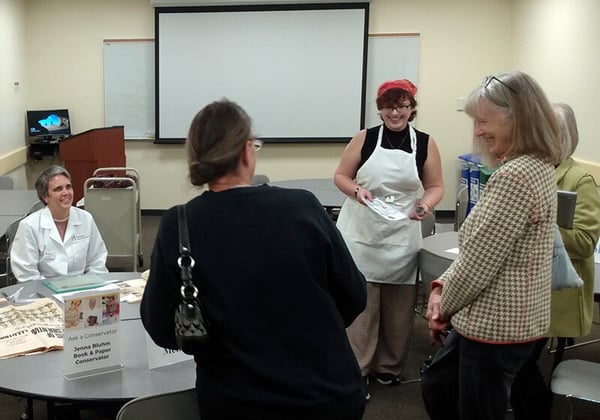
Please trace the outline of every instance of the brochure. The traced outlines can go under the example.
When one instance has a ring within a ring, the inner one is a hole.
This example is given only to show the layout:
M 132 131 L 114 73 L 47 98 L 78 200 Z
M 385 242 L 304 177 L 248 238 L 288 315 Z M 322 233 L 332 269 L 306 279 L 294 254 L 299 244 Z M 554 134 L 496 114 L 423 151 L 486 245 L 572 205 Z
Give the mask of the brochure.
M 364 201 L 367 206 L 375 212 L 386 219 L 394 221 L 400 220 L 407 219 L 407 215 L 401 212 L 397 207 L 392 204 L 387 203 L 376 196 L 372 201 L 366 200 Z
M 116 284 L 120 289 L 121 302 L 134 303 L 140 302 L 142 298 L 146 282 L 147 281 L 142 278 L 138 279 L 128 280 L 116 283 Z

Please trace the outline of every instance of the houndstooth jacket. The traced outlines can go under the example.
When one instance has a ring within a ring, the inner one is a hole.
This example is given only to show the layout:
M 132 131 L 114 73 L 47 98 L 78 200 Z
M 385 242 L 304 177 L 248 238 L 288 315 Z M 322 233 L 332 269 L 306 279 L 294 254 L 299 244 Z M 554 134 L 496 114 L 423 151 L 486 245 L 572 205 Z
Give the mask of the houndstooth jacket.
M 465 221 L 459 234 L 459 256 L 439 280 L 443 282 L 441 310 L 443 318 L 451 320 L 452 325 L 461 335 L 474 340 L 496 344 L 532 341 L 546 334 L 550 323 L 551 272 L 553 241 L 553 226 L 556 220 L 556 184 L 555 171 L 552 165 L 532 156 L 521 156 L 508 161 L 495 172 L 488 181 L 483 196 Z

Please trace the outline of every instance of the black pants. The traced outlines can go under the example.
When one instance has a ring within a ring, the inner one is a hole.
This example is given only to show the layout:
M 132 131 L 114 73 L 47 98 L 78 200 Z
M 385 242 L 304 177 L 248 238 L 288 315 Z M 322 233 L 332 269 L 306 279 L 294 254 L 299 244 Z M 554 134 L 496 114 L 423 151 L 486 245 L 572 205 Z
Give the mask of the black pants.
M 511 399 L 510 399 L 515 420 L 549 420 L 551 416 L 551 406 L 552 400 L 551 393 L 538 366 L 538 361 L 545 346 L 548 339 L 544 338 L 536 341 L 534 350 L 529 358 L 517 374 L 512 386 Z
M 535 346 L 536 342 L 513 344 L 490 344 L 471 340 L 460 335 L 454 329 L 445 340 L 444 345 L 435 356 L 433 362 L 425 371 L 422 377 L 421 388 L 426 411 L 432 420 L 505 420 L 512 382 L 517 373 L 528 359 Z

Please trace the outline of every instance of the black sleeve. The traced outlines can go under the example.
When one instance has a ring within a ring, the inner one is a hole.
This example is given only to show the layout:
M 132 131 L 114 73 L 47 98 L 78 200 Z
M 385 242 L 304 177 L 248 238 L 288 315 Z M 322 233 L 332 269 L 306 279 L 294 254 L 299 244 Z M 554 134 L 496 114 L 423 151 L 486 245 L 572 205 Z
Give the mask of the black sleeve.
M 174 314 L 175 308 L 178 303 L 178 295 L 179 273 L 176 261 L 178 250 L 176 217 L 172 217 L 174 212 L 170 211 L 165 214 L 161 221 L 151 258 L 151 267 L 149 276 L 140 305 L 140 311 L 142 322 L 147 332 L 157 345 L 164 348 L 177 349 L 174 332 Z
M 329 292 L 336 304 L 337 309 L 345 323 L 345 327 L 348 327 L 354 320 L 366 308 L 366 282 L 365 278 L 356 265 L 345 243 L 341 234 L 334 224 L 329 218 L 325 212 L 320 209 L 320 222 L 325 233 L 329 251 L 328 260 L 328 278 Z M 314 198 L 318 205 L 318 201 Z

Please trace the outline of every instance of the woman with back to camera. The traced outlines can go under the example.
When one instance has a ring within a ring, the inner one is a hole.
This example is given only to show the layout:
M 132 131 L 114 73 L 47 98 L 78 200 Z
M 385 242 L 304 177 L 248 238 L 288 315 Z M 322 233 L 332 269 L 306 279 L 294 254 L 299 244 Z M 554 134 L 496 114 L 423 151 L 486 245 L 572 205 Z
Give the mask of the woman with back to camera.
M 193 118 L 187 140 L 189 175 L 194 186 L 208 185 L 208 190 L 186 204 L 191 251 L 194 259 L 193 278 L 210 324 L 211 335 L 206 351 L 195 355 L 197 375 L 196 388 L 202 419 L 303 419 L 361 419 L 364 411 L 364 387 L 359 369 L 344 330 L 364 308 L 366 300 L 365 281 L 351 257 L 339 233 L 315 197 L 309 191 L 272 187 L 267 185 L 250 186 L 255 169 L 257 148 L 263 143 L 252 135 L 250 118 L 239 105 L 225 99 L 206 106 Z M 163 347 L 176 349 L 173 320 L 175 308 L 179 301 L 180 272 L 177 264 L 178 244 L 177 210 L 174 206 L 162 218 L 151 259 L 151 270 L 141 305 L 141 315 L 144 326 L 156 343 Z
M 387 81 L 379 87 L 376 102 L 383 124 L 359 132 L 351 140 L 344 151 L 334 177 L 335 185 L 348 196 L 339 214 L 337 225 L 359 267 L 367 279 L 367 308 L 348 329 L 348 335 L 366 383 L 370 374 L 383 385 L 395 385 L 400 383 L 406 359 L 415 311 L 417 253 L 422 243 L 420 223 L 443 197 L 443 182 L 439 151 L 433 138 L 409 125 L 416 115 L 415 85 L 407 79 Z M 388 221 L 364 205 L 366 201 L 372 201 L 376 197 L 388 201 L 409 217 L 403 220 Z M 421 189 L 425 190 L 422 197 L 417 197 Z
M 20 221 L 11 249 L 11 269 L 18 281 L 39 280 L 47 278 L 88 273 L 106 273 L 107 250 L 91 214 L 83 210 L 73 206 L 73 191 L 71 177 L 68 171 L 57 164 L 43 171 L 36 180 L 35 185 L 39 200 L 46 206 Z
M 557 103 L 553 105 L 560 126 L 563 152 L 561 164 L 556 168 L 557 186 L 559 190 L 573 191 L 577 193 L 572 229 L 560 228 L 562 239 L 575 269 L 584 283 L 581 288 L 574 289 L 570 288 L 552 291 L 551 302 L 551 323 L 547 337 L 583 337 L 590 333 L 593 317 L 594 293 L 594 253 L 600 230 L 600 198 L 594 178 L 571 157 L 578 144 L 578 131 L 574 110 L 566 103 Z M 538 360 L 548 340 L 546 336 L 538 341 L 534 352 L 518 373 L 512 386 L 511 403 L 515 420 L 537 419 L 542 420 L 551 418 L 551 393 L 538 365 Z
M 553 110 L 544 93 L 535 80 L 525 73 L 515 71 L 488 77 L 468 97 L 465 110 L 474 121 L 474 137 L 493 160 L 485 159 L 486 166 L 493 167 L 497 161 L 503 162 L 486 183 L 485 193 L 466 219 L 459 233 L 459 253 L 456 259 L 440 278 L 432 282 L 427 313 L 431 337 L 443 345 L 422 377 L 421 387 L 426 410 L 431 419 L 492 420 L 505 419 L 513 379 L 533 351 L 537 340 L 545 335 L 550 324 L 550 303 L 552 260 L 557 200 L 554 168 L 560 161 L 560 132 Z M 450 322 L 453 328 L 448 335 Z

